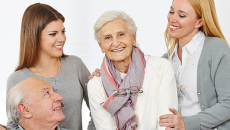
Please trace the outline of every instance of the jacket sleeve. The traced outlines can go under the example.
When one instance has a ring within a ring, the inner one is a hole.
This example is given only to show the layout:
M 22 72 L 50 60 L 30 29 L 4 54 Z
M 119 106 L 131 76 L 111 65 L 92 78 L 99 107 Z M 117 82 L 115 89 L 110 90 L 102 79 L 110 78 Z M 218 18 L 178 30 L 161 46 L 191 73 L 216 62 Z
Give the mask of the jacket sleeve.
M 162 75 L 162 79 L 160 84 L 159 95 L 158 95 L 157 116 L 158 122 L 159 122 L 159 118 L 161 115 L 170 114 L 172 113 L 169 110 L 169 108 L 173 108 L 177 110 L 178 110 L 178 101 L 177 90 L 175 78 L 174 74 L 174 70 L 171 63 L 169 61 L 165 60 L 166 62 L 164 64 L 163 69 L 164 67 L 161 77 Z M 165 130 L 165 127 L 163 127 L 159 126 L 159 123 L 158 124 L 157 126 L 158 130 Z
M 96 129 L 99 130 L 116 130 L 116 124 L 115 120 L 112 115 L 105 110 L 100 104 L 106 101 L 107 98 L 105 93 L 101 82 L 100 77 L 94 77 L 94 78 L 90 80 L 88 84 L 89 102 L 92 115 L 95 125 Z
M 222 40 L 216 38 L 211 40 L 216 44 L 208 43 L 208 49 L 202 50 L 205 58 L 199 57 L 203 59 L 200 60 L 202 66 L 202 70 L 198 70 L 198 77 L 200 73 L 200 77 L 197 78 L 198 85 L 198 90 L 199 94 L 198 94 L 201 106 L 202 111 L 196 115 L 188 117 L 183 117 L 185 124 L 186 130 L 205 130 L 216 127 L 222 129 L 230 129 L 230 124 L 228 120 L 230 119 L 230 75 L 229 77 L 230 71 L 230 50 L 228 45 Z M 209 106 L 212 102 L 213 105 Z

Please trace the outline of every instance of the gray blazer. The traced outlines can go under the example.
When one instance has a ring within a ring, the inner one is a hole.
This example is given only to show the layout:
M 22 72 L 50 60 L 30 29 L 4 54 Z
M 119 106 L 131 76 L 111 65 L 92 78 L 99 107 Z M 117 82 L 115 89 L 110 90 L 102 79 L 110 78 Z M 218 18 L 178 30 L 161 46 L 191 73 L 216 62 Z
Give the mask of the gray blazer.
M 230 49 L 226 42 L 220 38 L 214 37 L 207 37 L 206 35 L 204 44 L 198 64 L 197 73 L 197 92 L 199 99 L 201 110 L 197 115 L 189 116 L 185 116 L 183 117 L 185 125 L 185 130 L 208 130 L 211 128 L 219 130 L 230 130 Z M 169 58 L 167 53 L 162 56 L 164 58 Z

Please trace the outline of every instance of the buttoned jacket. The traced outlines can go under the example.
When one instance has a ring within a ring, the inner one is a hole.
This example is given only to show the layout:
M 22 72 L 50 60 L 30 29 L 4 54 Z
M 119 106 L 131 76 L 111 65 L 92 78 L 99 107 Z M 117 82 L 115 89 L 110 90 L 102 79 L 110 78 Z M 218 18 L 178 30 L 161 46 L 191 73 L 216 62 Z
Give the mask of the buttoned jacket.
M 197 71 L 197 92 L 200 104 L 201 110 L 197 115 L 189 116 L 185 116 L 183 117 L 185 125 L 186 130 L 207 130 L 211 128 L 219 130 L 226 130 L 230 129 L 230 49 L 227 43 L 223 40 L 219 38 L 215 37 L 207 37 L 206 35 L 204 44 L 198 64 Z M 168 58 L 168 54 L 166 53 L 161 57 Z

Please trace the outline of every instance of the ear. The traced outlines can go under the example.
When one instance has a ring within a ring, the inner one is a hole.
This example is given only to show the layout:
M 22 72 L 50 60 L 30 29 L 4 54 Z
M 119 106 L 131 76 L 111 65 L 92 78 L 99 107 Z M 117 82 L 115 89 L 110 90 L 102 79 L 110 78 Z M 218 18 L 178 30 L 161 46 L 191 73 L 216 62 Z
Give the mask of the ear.
M 17 105 L 17 109 L 20 114 L 25 118 L 32 118 L 32 114 L 30 108 L 30 106 L 28 104 L 24 103 L 20 103 Z
M 102 43 L 98 43 L 101 49 L 102 53 L 106 53 L 105 52 L 101 44 Z
M 203 26 L 203 23 L 202 18 L 200 19 L 198 19 L 197 26 L 196 24 L 195 28 L 198 29 Z
M 137 45 L 136 44 L 136 31 L 135 34 L 133 36 L 133 46 Z

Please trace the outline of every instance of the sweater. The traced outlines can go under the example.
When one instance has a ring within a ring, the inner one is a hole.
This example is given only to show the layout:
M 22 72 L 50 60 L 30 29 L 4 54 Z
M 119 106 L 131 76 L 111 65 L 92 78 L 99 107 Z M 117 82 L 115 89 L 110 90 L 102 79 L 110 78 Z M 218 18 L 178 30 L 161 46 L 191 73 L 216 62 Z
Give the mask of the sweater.
M 88 81 L 88 77 L 90 73 L 84 64 L 81 59 L 75 56 L 69 56 L 67 57 L 60 57 L 61 63 L 61 68 L 59 73 L 54 77 L 47 78 L 38 76 L 31 72 L 26 68 L 13 72 L 9 77 L 7 81 L 7 93 L 8 93 L 10 89 L 18 83 L 26 79 L 33 77 L 39 78 L 44 80 L 51 84 L 53 86 L 54 90 L 59 90 L 57 91 L 62 97 L 63 95 L 63 101 L 61 102 L 65 105 L 62 109 L 63 113 L 65 116 L 65 120 L 60 123 L 59 125 L 61 128 L 65 128 L 71 130 L 82 130 L 82 105 L 83 97 L 89 109 L 87 89 L 85 85 Z M 8 118 L 7 127 L 9 128 L 13 128 L 18 124 L 15 124 L 10 120 Z M 95 130 L 94 125 L 92 119 L 89 123 L 88 129 L 91 130 Z
M 158 121 L 159 123 L 159 116 L 171 113 L 168 108 L 173 108 L 177 109 L 178 107 L 177 91 L 175 79 L 174 72 L 173 68 L 170 62 L 162 58 L 153 57 L 149 57 L 146 62 L 146 65 L 144 78 L 143 85 L 141 89 L 143 93 L 137 95 L 136 102 L 134 108 L 134 112 L 137 117 L 138 122 L 138 126 L 136 130 L 165 130 L 165 127 L 160 127 Z M 106 101 L 107 97 L 104 88 L 102 84 L 101 77 L 97 77 L 93 76 L 95 77 L 89 81 L 88 86 L 89 100 L 92 116 L 97 130 L 117 130 L 116 122 L 113 116 L 104 109 L 100 104 Z
M 230 127 L 230 49 L 227 43 L 223 40 L 219 38 L 215 37 L 207 37 L 206 35 L 204 44 L 198 64 L 197 71 L 197 92 L 200 104 L 201 110 L 198 114 L 191 116 L 185 116 L 183 117 L 185 125 L 185 130 L 207 130 L 211 128 L 215 128 L 219 130 L 228 130 Z M 161 57 L 168 58 L 168 54 L 165 54 Z

